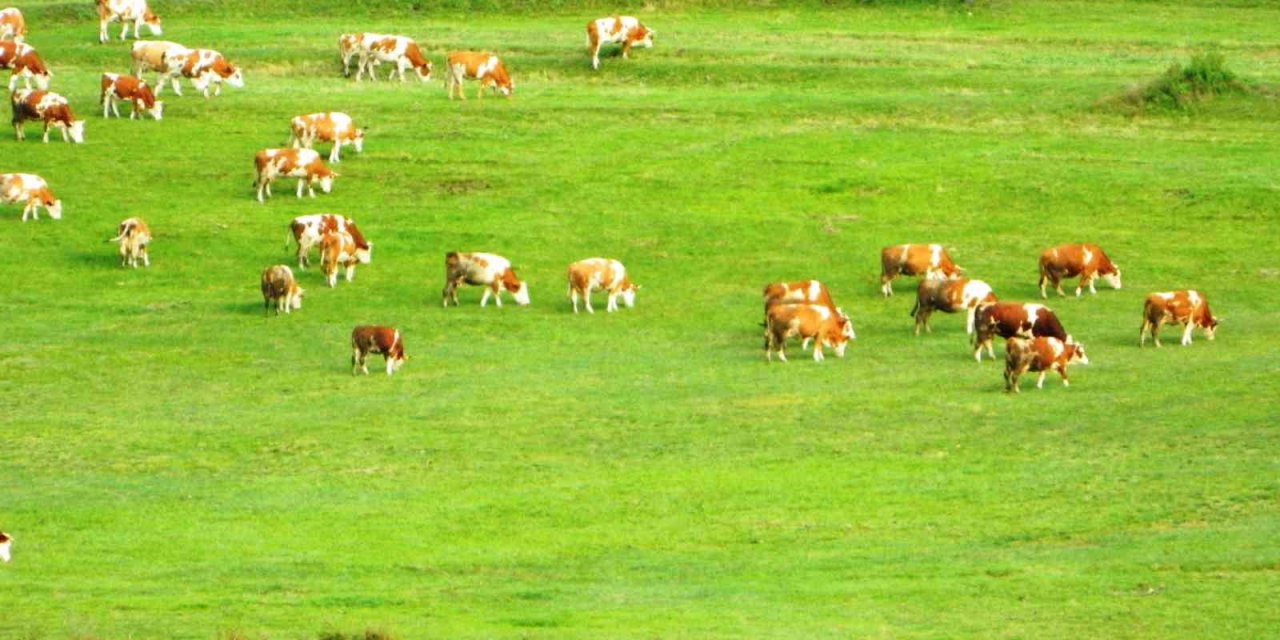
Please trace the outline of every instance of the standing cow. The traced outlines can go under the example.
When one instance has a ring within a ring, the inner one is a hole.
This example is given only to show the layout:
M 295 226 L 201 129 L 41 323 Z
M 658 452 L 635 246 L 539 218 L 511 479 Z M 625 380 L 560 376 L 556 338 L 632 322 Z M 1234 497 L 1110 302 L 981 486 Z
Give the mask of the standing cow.
M 360 263 L 357 247 L 351 234 L 344 232 L 332 231 L 325 234 L 321 243 L 321 264 L 322 272 L 329 287 L 335 287 L 339 268 L 343 268 L 345 272 L 344 277 L 347 282 L 352 282 L 356 265 Z
M 11 39 L 15 42 L 23 42 L 27 32 L 23 15 L 19 9 L 15 8 L 0 9 L 0 40 Z
M 890 283 L 900 275 L 923 275 L 927 279 L 957 278 L 963 274 L 963 269 L 955 265 L 943 246 L 939 244 L 905 244 L 882 248 L 881 256 L 882 273 L 881 278 L 881 293 L 886 297 L 894 294 Z
M 617 298 L 621 296 L 624 304 L 629 308 L 633 307 L 638 286 L 631 282 L 623 264 L 619 260 L 600 258 L 590 258 L 570 264 L 567 271 L 568 287 L 568 294 L 572 302 L 574 313 L 578 313 L 578 302 L 580 296 L 585 299 L 585 305 L 588 313 L 594 313 L 590 299 L 591 290 L 599 288 L 607 292 L 607 313 L 618 310 Z
M 103 117 L 107 118 L 112 112 L 116 117 L 120 117 L 116 103 L 117 100 L 126 100 L 132 103 L 131 120 L 140 117 L 142 113 L 148 114 L 156 120 L 162 120 L 163 102 L 157 100 L 150 87 L 143 81 L 135 77 L 104 72 L 101 77 L 101 86 L 100 101 L 103 108 Z
M 417 42 L 408 37 L 393 35 L 380 36 L 365 33 L 359 43 L 360 59 L 356 77 L 357 82 L 367 72 L 372 80 L 378 80 L 373 66 L 379 62 L 387 62 L 394 65 L 388 76 L 388 80 L 397 73 L 402 83 L 405 79 L 405 70 L 411 67 L 421 82 L 431 81 L 432 64 L 422 53 Z
M 333 146 L 328 157 L 330 163 L 340 162 L 340 150 L 343 145 L 351 145 L 357 153 L 362 153 L 365 133 L 363 129 L 357 128 L 349 115 L 341 112 L 324 112 L 297 116 L 291 120 L 291 147 L 311 149 L 316 142 L 331 142 Z
M 118 226 L 117 236 L 107 241 L 119 243 L 119 251 L 121 258 L 121 266 L 137 267 L 139 258 L 143 261 L 144 266 L 149 267 L 148 245 L 152 238 L 148 225 L 141 219 L 134 216 L 121 222 Z
M 48 143 L 50 126 L 58 128 L 61 132 L 64 142 L 84 143 L 84 120 L 76 120 L 67 100 L 59 94 L 39 90 L 23 89 L 12 93 L 11 104 L 13 112 L 12 121 L 16 137 L 20 141 L 25 139 L 23 123 L 28 120 L 40 120 L 43 124 L 43 142 Z
M 164 77 L 157 80 L 157 94 L 163 90 L 164 83 L 167 79 L 171 84 L 175 94 L 181 96 L 179 77 L 189 78 L 194 89 L 201 92 L 206 99 L 210 98 L 209 87 L 214 85 L 214 96 L 218 96 L 224 83 L 236 88 L 244 88 L 244 81 L 241 69 L 228 61 L 220 52 L 208 49 L 174 49 L 170 48 L 162 54 L 162 72 Z
M 449 252 L 446 256 L 446 280 L 442 295 L 443 306 L 448 307 L 451 300 L 458 307 L 457 288 L 462 284 L 485 287 L 480 303 L 481 308 L 485 306 L 492 295 L 498 307 L 502 307 L 501 294 L 504 289 L 512 295 L 517 304 L 524 306 L 530 303 L 527 283 L 519 280 L 507 259 L 498 255 L 487 253 L 469 253 Z
M 0 41 L 0 69 L 7 69 L 11 70 L 8 88 L 11 92 L 15 90 L 19 79 L 23 81 L 24 87 L 30 90 L 33 80 L 37 88 L 44 90 L 48 88 L 51 77 L 51 73 L 35 49 L 29 45 L 19 42 Z
M 352 353 L 352 376 L 359 370 L 367 376 L 368 372 L 366 361 L 369 353 L 384 355 L 386 375 L 390 376 L 403 365 L 407 358 L 405 354 L 401 334 L 397 328 L 381 326 L 356 326 L 351 335 Z
M 38 220 L 39 208 L 43 206 L 52 219 L 62 219 L 62 203 L 54 195 L 43 178 L 37 175 L 22 173 L 12 173 L 10 174 L 0 174 L 0 203 L 11 204 L 21 203 L 24 205 L 22 219 L 24 223 L 29 217 Z
M 277 265 L 266 268 L 263 272 L 261 278 L 261 290 L 264 300 L 264 314 L 268 312 L 273 304 L 276 309 L 276 316 L 283 312 L 288 314 L 293 310 L 301 309 L 304 290 L 298 285 L 290 268 L 285 265 Z
M 915 319 L 915 335 L 919 335 L 922 327 L 928 332 L 932 332 L 927 323 L 930 316 L 935 310 L 951 314 L 964 309 L 967 315 L 966 333 L 972 334 L 974 330 L 976 309 L 978 305 L 997 301 L 992 289 L 985 281 L 964 278 L 957 278 L 948 280 L 926 279 L 919 281 L 916 304 L 910 313 Z
M 1068 343 L 1052 337 L 1042 337 L 1028 338 L 1012 337 L 1006 341 L 1006 365 L 1004 375 L 1007 390 L 1019 394 L 1019 377 L 1027 371 L 1039 372 L 1036 388 L 1043 388 L 1044 379 L 1050 370 L 1056 370 L 1061 377 L 1064 386 L 1070 386 L 1065 367 L 1075 362 L 1085 365 L 1090 364 L 1082 344 L 1076 343 Z
M 259 202 L 265 202 L 264 196 L 271 197 L 270 183 L 278 177 L 297 178 L 297 197 L 302 198 L 304 186 L 311 197 L 315 197 L 314 186 L 318 183 L 324 193 L 331 193 L 333 180 L 340 175 L 326 167 L 316 151 L 309 149 L 266 149 L 258 152 L 255 156 L 256 179 L 254 184 Z
M 97 9 L 100 20 L 99 42 L 105 44 L 109 39 L 107 33 L 107 27 L 110 22 L 121 21 L 123 26 L 120 36 L 121 41 L 126 39 L 130 21 L 134 25 L 134 40 L 138 39 L 140 27 L 144 24 L 148 27 L 152 35 L 162 35 L 161 19 L 150 10 L 146 0 L 98 0 Z
M 1047 307 L 1039 304 L 1010 302 L 994 302 L 978 306 L 975 321 L 974 356 L 977 361 L 981 362 L 981 354 L 984 347 L 990 357 L 994 360 L 993 337 L 997 335 L 1003 338 L 1020 337 L 1026 338 L 1037 337 L 1052 337 L 1067 343 L 1073 343 L 1074 339 L 1066 333 L 1055 313 Z
M 462 85 L 465 79 L 474 79 L 478 81 L 477 99 L 482 99 L 485 87 L 490 86 L 495 91 L 509 98 L 513 92 L 513 83 L 502 61 L 496 55 L 485 52 L 463 51 L 448 53 L 446 60 L 446 80 L 448 97 L 451 101 L 456 93 L 463 100 L 467 99 Z
M 788 338 L 798 336 L 806 342 L 811 339 L 815 341 L 813 357 L 818 363 L 824 359 L 823 347 L 831 347 L 837 357 L 843 357 L 848 341 L 856 337 L 851 322 L 847 317 L 824 305 L 799 303 L 795 304 L 776 304 L 767 309 L 765 338 L 766 360 L 772 361 L 773 352 L 777 352 L 780 360 L 785 362 L 785 343 Z
M 1169 321 L 1184 324 L 1181 346 L 1189 346 L 1192 342 L 1192 332 L 1195 327 L 1200 327 L 1208 340 L 1213 341 L 1219 321 L 1212 315 L 1205 295 L 1195 290 L 1180 290 L 1168 292 L 1154 293 L 1147 296 L 1144 304 L 1142 324 L 1140 330 L 1140 347 L 1145 345 L 1146 334 L 1150 332 L 1156 346 L 1161 347 L 1158 335 L 1161 326 Z
M 621 43 L 622 47 L 622 58 L 629 58 L 630 51 L 633 47 L 652 48 L 655 32 L 641 24 L 636 17 L 628 16 L 616 16 L 596 19 L 589 22 L 586 27 L 587 44 L 592 56 L 592 68 L 598 70 L 600 64 L 599 51 L 603 44 Z
M 1039 260 L 1039 270 L 1040 274 L 1038 284 L 1042 298 L 1046 298 L 1046 284 L 1052 284 L 1060 296 L 1065 296 L 1061 284 L 1061 279 L 1080 276 L 1075 296 L 1080 297 L 1086 285 L 1092 295 L 1097 293 L 1093 282 L 1097 276 L 1102 276 L 1113 289 L 1121 289 L 1121 276 L 1119 268 L 1110 260 L 1099 246 L 1091 244 L 1075 244 L 1056 247 L 1042 251 Z
M 371 261 L 371 244 L 365 238 L 353 220 L 337 214 L 314 214 L 295 217 L 289 225 L 289 235 L 286 239 L 286 249 L 291 238 L 296 244 L 299 269 L 305 269 L 309 264 L 308 254 L 313 247 L 320 245 L 324 235 L 333 232 L 348 233 L 354 241 L 356 257 L 360 263 L 367 264 Z

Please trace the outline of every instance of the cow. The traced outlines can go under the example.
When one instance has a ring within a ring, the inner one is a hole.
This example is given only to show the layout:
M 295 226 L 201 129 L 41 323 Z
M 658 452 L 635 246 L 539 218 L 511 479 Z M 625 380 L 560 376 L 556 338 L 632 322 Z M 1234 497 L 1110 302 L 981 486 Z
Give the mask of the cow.
M 568 295 L 571 299 L 574 313 L 578 313 L 578 303 L 580 295 L 584 299 L 587 312 L 594 313 L 590 300 L 591 291 L 598 288 L 607 292 L 607 313 L 618 310 L 617 300 L 620 295 L 624 304 L 629 308 L 634 307 L 636 293 L 639 287 L 630 280 L 623 264 L 617 260 L 596 257 L 582 260 L 570 264 L 567 271 Z
M 508 98 L 513 94 L 514 85 L 501 59 L 492 53 L 469 51 L 450 52 L 446 59 L 446 81 L 448 97 L 452 100 L 455 93 L 465 101 L 466 98 L 462 83 L 468 78 L 478 80 L 479 86 L 476 98 L 482 99 L 485 86 L 491 86 L 493 90 Z
M 179 77 L 189 78 L 194 89 L 199 90 L 206 99 L 210 97 L 209 90 L 210 85 L 214 85 L 214 95 L 218 96 L 224 83 L 236 88 L 244 88 L 244 82 L 241 69 L 226 60 L 222 53 L 209 49 L 184 49 L 169 49 L 162 54 L 163 76 L 157 80 L 157 94 L 161 93 L 166 79 L 170 82 L 176 95 L 181 96 Z
M 76 120 L 66 99 L 59 94 L 39 90 L 23 89 L 15 92 L 11 95 L 12 122 L 17 140 L 25 140 L 25 135 L 23 123 L 28 120 L 40 120 L 43 124 L 43 142 L 48 143 L 50 126 L 57 127 L 61 131 L 64 142 L 84 143 L 84 120 Z
M 97 7 L 100 23 L 99 41 L 104 44 L 108 41 L 107 28 L 108 24 L 118 20 L 122 22 L 123 26 L 120 36 L 121 40 L 125 41 L 130 21 L 134 27 L 134 40 L 138 39 L 141 26 L 145 24 L 149 29 L 152 35 L 162 35 L 161 19 L 149 9 L 146 0 L 98 0 Z
M 1097 276 L 1102 276 L 1113 289 L 1121 290 L 1121 274 L 1119 269 L 1097 245 L 1089 244 L 1061 245 L 1060 246 L 1044 250 L 1039 257 L 1039 279 L 1038 284 L 1042 298 L 1047 298 L 1046 284 L 1052 284 L 1060 296 L 1065 296 L 1061 284 L 1061 279 L 1080 276 L 1075 297 L 1080 297 L 1086 285 L 1091 294 L 1097 294 L 1094 281 Z
M 517 304 L 524 306 L 530 303 L 527 283 L 519 280 L 507 259 L 498 255 L 487 253 L 469 253 L 449 252 L 445 258 L 446 280 L 442 295 L 443 306 L 448 307 L 451 300 L 458 307 L 457 288 L 462 284 L 486 287 L 480 302 L 481 307 L 485 307 L 492 294 L 498 308 L 502 306 L 501 294 L 504 289 L 512 295 Z
M 974 356 L 977 361 L 981 362 L 981 354 L 984 347 L 991 358 L 995 358 L 993 350 L 993 337 L 997 335 L 1003 338 L 1018 337 L 1028 338 L 1035 337 L 1052 337 L 1066 343 L 1074 343 L 1072 336 L 1066 333 L 1054 312 L 1044 305 L 1030 303 L 1006 302 L 994 302 L 980 305 L 976 311 L 974 346 Z
M 11 558 L 11 549 L 13 538 L 12 536 L 0 530 L 0 561 L 6 562 L 10 562 Z
M 303 269 L 310 265 L 308 255 L 312 248 L 320 244 L 325 234 L 332 232 L 348 233 L 355 243 L 355 255 L 359 262 L 366 264 L 371 261 L 371 243 L 367 242 L 353 220 L 337 214 L 313 214 L 295 217 L 289 225 L 289 235 L 286 239 L 285 249 L 291 239 L 297 244 L 298 268 Z
M 364 73 L 369 73 L 371 80 L 378 80 L 373 66 L 379 62 L 393 63 L 394 67 L 388 75 L 388 80 L 397 73 L 402 83 L 405 79 L 405 68 L 413 68 L 420 81 L 427 82 L 431 80 L 432 64 L 422 53 L 417 43 L 411 38 L 394 35 L 377 36 L 365 33 L 359 47 L 360 59 L 355 80 L 359 81 Z
M 967 311 L 966 333 L 972 334 L 974 330 L 976 307 L 980 304 L 997 301 L 992 289 L 985 281 L 961 277 L 946 280 L 924 279 L 919 282 L 916 302 L 910 314 L 915 318 L 915 335 L 919 335 L 922 327 L 929 333 L 928 319 L 934 311 L 942 311 L 946 313 L 954 313 L 963 309 Z
M 589 22 L 586 27 L 587 45 L 592 55 L 592 68 L 598 70 L 600 64 L 599 51 L 603 44 L 621 43 L 622 47 L 622 58 L 628 58 L 632 47 L 652 48 L 655 32 L 641 24 L 637 18 L 630 16 L 603 17 Z
M 1032 338 L 1012 337 L 1006 341 L 1006 365 L 1004 373 L 1007 392 L 1020 393 L 1019 379 L 1022 374 L 1028 371 L 1039 372 L 1036 388 L 1043 388 L 1044 379 L 1050 370 L 1056 370 L 1061 377 L 1064 386 L 1070 386 L 1065 367 L 1076 361 L 1085 366 L 1090 363 L 1082 345 L 1078 343 L 1070 343 L 1051 337 L 1036 337 Z
M 271 305 L 275 305 L 277 316 L 282 312 L 288 314 L 293 310 L 300 309 L 304 291 L 297 283 L 290 268 L 285 265 L 277 265 L 266 268 L 263 272 L 261 278 L 261 290 L 264 300 L 264 314 L 269 312 Z
M 766 315 L 769 308 L 776 304 L 811 303 L 827 306 L 840 315 L 847 317 L 843 310 L 835 305 L 826 286 L 818 280 L 804 280 L 806 281 L 777 282 L 766 285 L 763 291 L 764 305 Z M 809 338 L 804 338 L 802 344 L 802 349 L 808 349 Z
M 786 340 L 794 335 L 806 340 L 811 339 L 815 341 L 813 359 L 820 363 L 824 358 L 823 347 L 832 347 L 837 357 L 843 357 L 848 341 L 855 338 L 853 327 L 848 317 L 824 305 L 803 303 L 791 304 L 775 304 L 766 313 L 765 349 L 767 361 L 772 361 L 773 352 L 777 352 L 780 361 L 787 362 L 784 350 Z
M 331 142 L 333 146 L 329 154 L 329 163 L 340 163 L 340 148 L 345 145 L 351 145 L 357 153 L 362 153 L 365 131 L 355 126 L 351 117 L 344 112 L 324 112 L 294 117 L 291 121 L 291 147 L 311 149 L 316 142 Z
M 24 87 L 30 89 L 33 80 L 37 88 L 44 90 L 48 89 L 51 73 L 34 48 L 24 43 L 18 42 L 0 41 L 0 69 L 7 69 L 11 70 L 8 88 L 11 92 L 15 90 L 19 79 L 23 81 Z
M 19 9 L 15 8 L 0 9 L 0 40 L 11 39 L 15 42 L 23 42 L 27 32 L 23 15 Z
M 43 206 L 50 217 L 57 220 L 62 218 L 62 201 L 56 198 L 49 188 L 46 181 L 38 175 L 19 173 L 12 174 L 0 174 L 0 203 L 11 204 L 20 203 L 24 204 L 22 222 L 27 221 L 28 216 L 38 220 L 39 207 Z
M 345 269 L 345 281 L 352 282 L 356 265 L 360 263 L 355 242 L 351 234 L 345 232 L 331 231 L 324 235 L 321 242 L 321 263 L 322 271 L 329 287 L 335 287 L 337 282 L 337 274 L 339 267 Z
M 893 295 L 891 283 L 900 275 L 914 276 L 923 274 L 926 279 L 939 279 L 956 278 L 963 275 L 964 270 L 956 265 L 941 244 L 905 244 L 882 248 L 881 256 L 882 273 L 881 278 L 881 292 L 886 297 Z
M 359 57 L 361 37 L 365 34 L 357 33 L 339 34 L 338 43 L 339 54 L 343 64 L 343 77 L 350 77 L 350 66 L 352 59 Z
M 1200 327 L 1209 341 L 1214 339 L 1219 320 L 1214 317 L 1210 309 L 1206 298 L 1201 292 L 1194 290 L 1180 290 L 1167 292 L 1153 293 L 1147 296 L 1144 304 L 1142 324 L 1140 330 L 1140 347 L 1145 345 L 1146 334 L 1150 332 L 1156 347 L 1162 347 L 1158 335 L 1161 326 L 1169 321 L 1185 325 L 1180 345 L 1187 346 L 1192 343 L 1192 332 L 1195 327 Z
M 165 58 L 170 55 L 176 56 L 182 55 L 191 50 L 183 45 L 169 41 L 151 41 L 141 40 L 133 43 L 130 54 L 133 61 L 133 74 L 141 79 L 143 71 L 154 70 L 158 72 L 154 83 L 158 92 L 163 86 L 163 74 L 166 69 Z
M 366 360 L 370 353 L 384 355 L 386 375 L 390 376 L 403 365 L 406 360 L 401 333 L 398 329 L 382 326 L 358 326 L 353 329 L 351 338 L 352 350 L 352 376 L 359 370 L 368 375 Z
M 137 267 L 139 258 L 143 261 L 144 266 L 149 267 L 148 245 L 152 238 L 149 228 L 141 218 L 131 217 L 121 222 L 118 226 L 117 236 L 107 241 L 119 243 L 119 251 L 121 258 L 121 266 Z
M 162 120 L 163 102 L 157 100 L 149 85 L 137 77 L 108 73 L 104 73 L 101 77 L 101 88 L 100 99 L 103 109 L 103 117 L 108 118 L 112 112 L 117 117 L 121 117 L 116 104 L 116 100 L 126 100 L 132 102 L 131 121 L 145 113 L 157 120 Z
M 298 178 L 297 197 L 301 198 L 305 186 L 310 196 L 315 197 L 314 185 L 318 182 L 323 193 L 330 193 L 334 179 L 340 175 L 325 166 L 318 152 L 310 149 L 264 149 L 255 154 L 256 180 L 254 184 L 259 202 L 265 202 L 264 196 L 271 197 L 270 183 L 278 177 Z

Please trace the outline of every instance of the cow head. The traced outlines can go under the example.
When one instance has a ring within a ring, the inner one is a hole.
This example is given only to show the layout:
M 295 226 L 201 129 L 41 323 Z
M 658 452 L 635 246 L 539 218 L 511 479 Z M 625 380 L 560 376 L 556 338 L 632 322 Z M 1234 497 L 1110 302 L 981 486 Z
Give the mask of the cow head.
M 372 243 L 368 243 L 366 247 L 355 249 L 354 256 L 360 264 L 369 264 L 371 261 L 371 257 Z
M 1089 365 L 1089 360 L 1082 344 L 1071 341 L 1069 337 L 1064 347 L 1067 358 L 1065 363 L 1069 364 L 1075 362 L 1084 365 Z
M 143 19 L 144 24 L 146 24 L 152 35 L 162 35 L 161 19 L 149 9 L 147 9 L 144 14 Z
M 51 202 L 47 201 L 45 203 L 47 212 L 51 218 L 57 220 L 62 218 L 62 203 L 60 199 L 56 199 Z
M 530 304 L 530 298 L 528 290 L 527 282 L 520 282 L 518 288 L 512 292 L 513 297 L 518 304 L 522 306 L 526 306 Z
M 85 120 L 73 120 L 66 129 L 72 141 L 78 144 L 84 142 L 84 132 Z
M 414 69 L 416 74 L 422 82 L 427 82 L 431 80 L 433 67 L 431 61 L 424 59 L 423 64 L 421 65 L 415 65 Z
M 1204 332 L 1205 337 L 1209 340 L 1214 340 L 1217 327 L 1219 323 L 1219 319 L 1212 317 L 1206 306 L 1204 316 L 1199 322 Z
M 400 368 L 408 358 L 404 351 L 403 342 L 398 339 L 386 355 L 387 361 L 388 375 L 400 369 Z
M 31 76 L 34 81 L 36 86 L 41 90 L 47 90 L 49 87 L 51 76 L 51 72 L 46 71 L 43 73 L 36 73 Z
M 150 107 L 144 109 L 144 113 L 151 115 L 154 119 L 158 121 L 162 119 L 164 104 L 162 101 L 155 101 Z
M 10 549 L 13 538 L 8 534 L 0 531 L 0 561 L 9 562 L 11 558 Z
M 1121 283 L 1121 273 L 1119 268 L 1113 265 L 1113 269 L 1105 273 L 1101 273 L 1104 280 L 1114 289 L 1118 290 L 1122 288 Z
M 233 87 L 240 88 L 244 88 L 244 82 L 242 72 L 240 68 L 227 62 L 225 68 L 219 69 L 218 73 L 223 77 L 224 82 Z
M 354 149 L 357 153 L 362 153 L 363 149 L 363 144 L 365 137 L 365 130 L 357 128 L 351 142 Z
M 834 322 L 830 327 L 828 331 L 828 335 L 824 337 L 823 343 L 832 347 L 834 352 L 837 357 L 843 357 L 849 341 L 853 335 L 853 329 L 851 323 L 848 318 L 842 315 L 838 315 Z
M 318 182 L 322 191 L 327 194 L 331 192 L 334 179 L 340 175 L 326 167 L 321 166 L 316 170 L 315 175 L 314 182 Z
M 651 48 L 653 45 L 653 38 L 656 32 L 638 23 L 629 33 L 628 37 L 633 47 Z
M 843 322 L 843 326 L 842 333 L 847 339 L 852 340 L 856 339 L 856 335 L 854 329 L 847 313 L 841 308 L 837 307 L 835 311 L 837 315 Z
M 292 286 L 292 290 L 287 303 L 289 308 L 296 310 L 301 309 L 302 304 L 302 300 L 305 290 L 294 283 Z
M 517 303 L 522 306 L 530 305 L 530 300 L 527 283 L 518 279 L 512 269 L 509 268 L 501 274 L 502 286 L 509 292 L 510 292 Z
M 627 308 L 633 308 L 635 303 L 636 295 L 639 286 L 631 282 L 629 278 L 624 280 L 620 289 L 621 297 L 624 304 Z

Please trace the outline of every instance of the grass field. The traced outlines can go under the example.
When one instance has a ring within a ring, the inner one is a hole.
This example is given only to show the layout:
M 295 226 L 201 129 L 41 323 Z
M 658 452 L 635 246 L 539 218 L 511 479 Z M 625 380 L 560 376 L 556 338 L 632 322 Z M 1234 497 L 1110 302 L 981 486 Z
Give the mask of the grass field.
M 64 201 L 64 220 L 20 223 L 17 206 L 0 210 L 0 305 L 7 325 L 0 346 L 0 528 L 14 535 L 13 562 L 0 567 L 0 638 L 302 638 L 380 630 L 398 638 L 1267 638 L 1280 626 L 1280 408 L 1276 153 L 1280 105 L 1265 93 L 1206 102 L 1193 113 L 1118 114 L 1096 104 L 1198 52 L 1219 51 L 1237 74 L 1265 88 L 1280 85 L 1280 7 L 1240 2 L 999 2 L 959 5 L 721 8 L 662 2 L 632 11 L 658 32 L 656 47 L 590 70 L 582 25 L 614 8 L 533 12 L 408 11 L 376 3 L 225 3 L 156 1 L 169 40 L 218 49 L 244 67 L 247 86 L 211 100 L 167 94 L 164 121 L 101 120 L 97 75 L 128 68 L 127 44 L 98 45 L 91 3 L 20 3 L 58 90 L 88 122 L 85 145 L 0 139 L 0 171 L 40 173 Z M 887 301 L 878 294 L 879 247 L 900 242 L 938 242 L 1007 301 L 1036 298 L 1036 257 L 1041 248 L 1077 240 L 1100 243 L 1124 270 L 1124 289 L 1050 302 L 1093 361 L 1072 371 L 1073 385 L 1005 394 L 1000 363 L 971 361 L 960 316 L 935 316 L 933 334 L 912 338 L 910 280 Z M 355 84 L 340 75 L 335 36 L 354 29 L 416 36 L 439 66 L 447 49 L 484 48 L 502 53 L 517 85 L 514 100 L 448 102 L 440 82 Z M 333 194 L 297 201 L 284 180 L 265 207 L 252 199 L 253 152 L 285 143 L 290 116 L 343 109 L 370 129 L 364 154 L 345 154 Z M 283 243 L 292 216 L 329 211 L 352 216 L 374 244 L 373 262 L 330 291 L 315 268 L 301 273 L 305 306 L 292 316 L 264 316 L 256 279 L 264 266 L 293 260 Z M 759 293 L 766 281 L 822 277 L 859 332 L 845 359 L 816 364 L 794 347 L 790 364 L 764 364 Z M 439 307 L 445 251 L 486 250 L 508 255 L 531 285 L 531 307 L 478 308 L 479 290 L 463 290 L 461 308 Z M 1138 349 L 1139 312 L 1146 292 L 1198 287 L 1223 319 L 1216 342 Z M 564 265 L 596 254 L 621 259 L 642 286 L 635 309 L 574 317 L 565 298 Z M 399 326 L 411 359 L 395 377 L 349 375 L 349 330 L 366 322 Z M 130 215 L 144 216 L 155 234 L 150 269 L 122 270 L 107 237 Z

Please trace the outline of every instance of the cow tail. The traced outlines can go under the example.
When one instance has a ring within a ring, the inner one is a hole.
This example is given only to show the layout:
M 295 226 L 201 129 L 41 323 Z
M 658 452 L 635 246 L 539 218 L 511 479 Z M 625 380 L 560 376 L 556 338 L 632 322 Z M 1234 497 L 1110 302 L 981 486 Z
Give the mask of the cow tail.
M 920 304 L 918 296 L 913 306 L 909 313 L 909 317 L 916 317 L 919 310 Z

